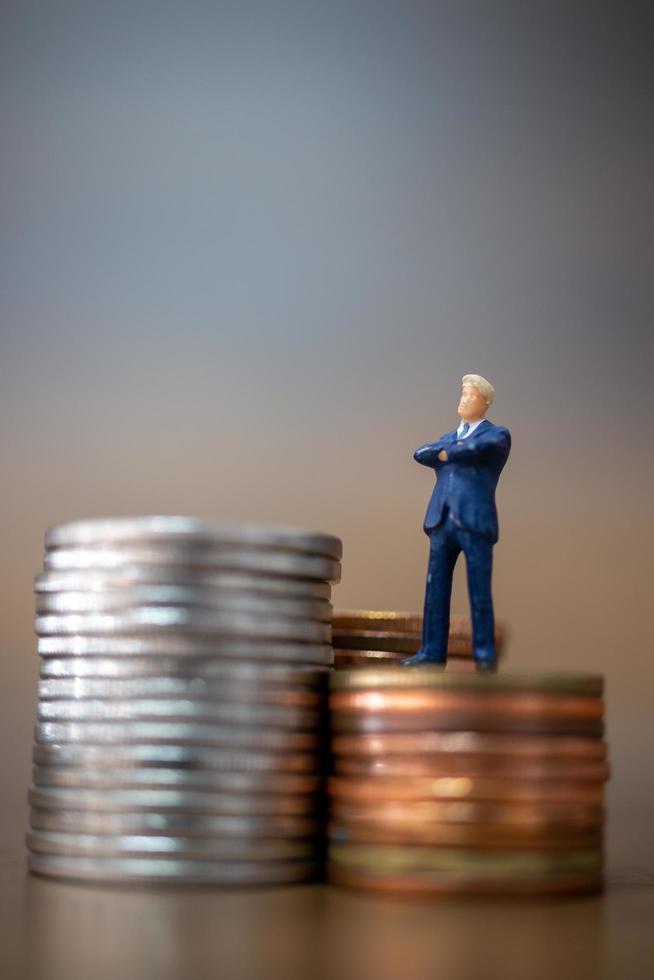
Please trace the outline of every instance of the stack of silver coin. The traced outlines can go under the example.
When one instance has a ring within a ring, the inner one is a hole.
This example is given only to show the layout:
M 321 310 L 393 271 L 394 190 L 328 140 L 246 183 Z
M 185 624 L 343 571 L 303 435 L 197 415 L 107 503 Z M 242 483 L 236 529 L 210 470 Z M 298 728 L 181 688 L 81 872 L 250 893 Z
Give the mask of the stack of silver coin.
M 331 643 L 331 583 L 339 581 L 342 546 L 338 537 L 277 527 L 214 524 L 187 518 L 152 517 L 82 521 L 57 526 L 47 531 L 44 570 L 36 578 L 36 630 L 41 663 L 28 848 L 30 868 L 37 873 L 80 880 L 210 882 L 221 884 L 271 884 L 315 879 L 320 867 L 326 680 L 334 658 Z

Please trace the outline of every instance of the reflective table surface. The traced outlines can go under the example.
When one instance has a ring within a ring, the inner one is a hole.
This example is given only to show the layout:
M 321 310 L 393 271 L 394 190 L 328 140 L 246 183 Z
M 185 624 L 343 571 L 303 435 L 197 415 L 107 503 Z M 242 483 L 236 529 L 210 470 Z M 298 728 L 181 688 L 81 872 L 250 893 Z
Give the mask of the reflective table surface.
M 643 876 L 610 884 L 602 897 L 555 900 L 444 900 L 425 902 L 378 898 L 319 884 L 259 890 L 219 891 L 211 888 L 113 887 L 70 884 L 28 875 L 22 850 L 12 832 L 13 845 L 3 848 L 0 869 L 0 975 L 7 978 L 46 978 L 50 980 L 149 980 L 193 980 L 197 978 L 315 980 L 426 978 L 490 980 L 573 978 L 577 980 L 650 980 L 654 973 L 654 885 Z

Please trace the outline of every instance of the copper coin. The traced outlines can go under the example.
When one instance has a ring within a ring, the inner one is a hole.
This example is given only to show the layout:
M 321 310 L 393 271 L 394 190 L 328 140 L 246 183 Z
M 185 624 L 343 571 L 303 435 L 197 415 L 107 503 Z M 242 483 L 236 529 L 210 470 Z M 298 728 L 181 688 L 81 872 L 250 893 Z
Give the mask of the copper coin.
M 366 891 L 411 897 L 426 897 L 446 895 L 536 896 L 586 894 L 594 894 L 602 891 L 604 882 L 602 872 L 577 873 L 518 879 L 505 878 L 499 881 L 481 881 L 474 875 L 450 875 L 435 873 L 424 874 L 388 873 L 378 873 L 329 864 L 327 870 L 328 881 L 333 884 Z
M 476 694 L 472 691 L 425 689 L 399 690 L 353 690 L 333 692 L 330 697 L 330 704 L 335 730 L 384 730 L 389 724 L 397 726 L 405 722 L 413 729 L 424 726 L 416 724 L 418 719 L 431 717 L 433 723 L 425 728 L 453 727 L 452 722 L 458 719 L 462 722 L 457 727 L 461 730 L 520 730 L 519 726 L 526 725 L 528 730 L 553 724 L 573 733 L 591 723 L 591 728 L 602 721 L 605 706 L 600 698 L 513 692 Z M 453 677 L 467 677 L 470 675 L 449 675 Z M 378 728 L 366 727 L 370 722 Z
M 543 800 L 530 803 L 520 802 L 412 801 L 376 800 L 372 801 L 331 798 L 330 811 L 334 820 L 345 821 L 350 825 L 356 822 L 382 824 L 390 829 L 412 833 L 434 824 L 484 825 L 491 829 L 496 825 L 511 826 L 516 834 L 574 832 L 593 832 L 601 829 L 605 815 L 603 806 Z
M 406 656 L 415 653 L 420 649 L 422 637 L 420 633 L 389 632 L 368 630 L 346 630 L 333 624 L 333 645 L 340 650 L 373 650 L 402 653 Z M 449 657 L 473 657 L 473 645 L 470 639 L 451 636 L 448 641 L 447 653 Z M 502 651 L 502 641 L 496 641 L 496 656 L 500 655 Z
M 456 690 L 407 690 L 337 691 L 330 695 L 330 706 L 333 712 L 345 713 L 350 712 L 375 714 L 380 713 L 407 713 L 433 711 L 472 713 L 478 712 L 482 715 L 498 715 L 515 717 L 568 718 L 597 720 L 603 718 L 604 706 L 602 699 L 595 697 L 562 696 L 515 692 L 507 693 L 488 693 L 460 692 Z
M 346 630 L 365 631 L 422 632 L 423 615 L 417 613 L 367 610 L 348 610 L 334 609 L 333 620 L 335 628 Z
M 539 780 L 563 780 L 603 782 L 609 778 L 609 766 L 604 762 L 582 762 L 566 760 L 562 762 L 522 760 L 512 758 L 483 755 L 471 756 L 446 754 L 439 756 L 402 756 L 363 758 L 338 757 L 333 760 L 332 771 L 336 775 L 410 777 L 463 776 L 477 778 L 486 776 L 493 777 Z
M 377 667 L 400 666 L 402 660 L 406 657 L 406 653 L 397 653 L 389 651 L 345 650 L 334 650 L 334 668 L 338 670 L 348 670 Z M 444 672 L 475 672 L 477 668 L 471 654 L 463 655 L 450 653 L 447 663 L 444 668 Z M 497 650 L 497 658 L 500 659 L 500 654 Z
M 498 715 L 484 715 L 478 711 L 460 712 L 431 711 L 427 712 L 361 715 L 353 714 L 333 714 L 331 718 L 331 728 L 335 733 L 354 732 L 361 734 L 375 734 L 442 731 L 460 732 L 464 731 L 522 733 L 526 736 L 537 735 L 565 735 L 602 737 L 604 730 L 603 722 L 597 720 L 572 718 L 545 718 L 541 716 L 505 717 Z
M 601 871 L 603 864 L 603 854 L 600 848 L 561 852 L 500 849 L 493 850 L 438 848 L 415 845 L 375 845 L 348 843 L 329 843 L 328 858 L 330 863 L 377 872 L 400 872 L 437 873 L 473 875 L 481 880 L 543 876 L 552 874 L 593 873 Z
M 355 666 L 374 666 L 378 664 L 385 666 L 392 665 L 397 665 L 407 655 L 401 652 L 389 650 L 383 650 L 353 649 L 334 647 L 334 659 L 335 665 L 344 666 L 350 663 Z
M 420 778 L 393 778 L 380 776 L 369 778 L 332 777 L 329 781 L 329 796 L 346 800 L 364 801 L 451 800 L 526 802 L 565 802 L 602 805 L 604 797 L 603 784 L 580 782 L 546 780 L 518 782 L 512 779 L 452 777 Z
M 241 840 L 247 838 L 315 838 L 320 830 L 320 825 L 315 819 L 300 815 L 266 814 L 236 814 L 208 815 L 203 813 L 134 811 L 110 812 L 39 809 L 35 808 L 30 811 L 30 827 L 39 830 L 71 833 L 120 835 L 129 834 L 163 834 L 169 837 L 234 838 Z
M 540 850 L 570 850 L 602 847 L 603 833 L 601 827 L 578 831 L 573 828 L 542 831 L 539 827 L 534 828 L 513 824 L 485 824 L 423 823 L 395 824 L 354 818 L 347 820 L 341 819 L 330 822 L 329 835 L 330 840 L 341 843 L 384 844 L 396 845 L 401 844 L 428 846 L 531 849 Z
M 370 666 L 370 662 L 362 660 L 358 661 L 347 658 L 343 658 L 335 656 L 333 666 L 335 670 L 349 670 L 366 668 Z M 404 653 L 399 656 L 403 657 Z
M 398 652 L 403 652 L 408 655 L 418 651 L 421 644 L 421 635 L 417 633 L 364 630 L 348 630 L 333 626 L 332 641 L 335 648 L 345 649 L 382 650 Z
M 607 745 L 605 741 L 595 738 L 557 736 L 518 736 L 507 734 L 481 733 L 468 731 L 456 732 L 427 732 L 423 733 L 337 736 L 332 739 L 332 753 L 338 756 L 388 757 L 394 755 L 430 755 L 451 754 L 457 757 L 467 755 L 489 757 L 496 756 L 514 759 L 555 761 L 569 759 L 575 762 L 585 760 L 605 760 L 607 753 Z
M 448 648 L 448 659 L 444 669 L 444 673 L 475 673 L 477 670 L 477 664 L 473 658 L 471 650 L 454 649 Z M 500 648 L 496 647 L 496 660 L 500 663 L 502 659 L 502 652 Z
M 473 658 L 473 647 L 472 640 L 467 638 L 453 637 L 448 638 L 447 653 L 448 658 L 457 657 Z M 501 645 L 496 641 L 496 656 L 498 659 L 502 651 Z
M 346 672 L 330 675 L 330 685 L 333 692 L 342 694 L 373 693 L 379 697 L 404 697 L 410 693 L 414 697 L 428 693 L 450 693 L 487 699 L 498 695 L 525 696 L 540 696 L 549 700 L 554 697 L 572 696 L 588 698 L 600 698 L 603 692 L 603 676 L 596 674 L 565 672 L 516 673 L 503 671 L 494 673 L 488 672 L 460 675 L 450 673 L 437 665 L 425 666 L 408 667 Z M 487 700 L 483 703 L 493 704 Z
M 34 766 L 33 771 L 33 782 L 36 787 L 70 787 L 94 789 L 141 789 L 238 793 L 267 793 L 295 795 L 314 794 L 322 787 L 322 781 L 319 776 L 270 772 L 223 772 L 212 770 L 180 770 L 167 767 L 151 768 L 86 769 L 76 766 Z
M 472 636 L 466 635 L 453 635 L 450 633 L 448 640 L 447 651 L 448 657 L 457 656 L 472 657 L 474 653 Z M 504 649 L 505 639 L 505 635 L 504 631 L 496 630 L 495 639 L 495 655 L 499 659 Z
M 387 611 L 361 610 L 349 610 L 335 609 L 333 616 L 334 627 L 340 630 L 354 630 L 358 631 L 422 633 L 423 625 L 423 616 L 419 613 Z M 452 616 L 450 620 L 449 639 L 463 639 L 472 640 L 472 623 L 468 617 L 460 616 Z M 498 622 L 495 627 L 495 635 L 496 641 L 504 637 L 505 627 Z

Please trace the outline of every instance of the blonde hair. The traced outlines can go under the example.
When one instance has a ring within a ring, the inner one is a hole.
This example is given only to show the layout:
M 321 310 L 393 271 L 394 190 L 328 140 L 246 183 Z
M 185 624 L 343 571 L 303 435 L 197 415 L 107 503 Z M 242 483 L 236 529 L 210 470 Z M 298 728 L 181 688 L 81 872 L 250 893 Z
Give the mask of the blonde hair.
M 486 379 L 479 375 L 475 374 L 468 374 L 463 376 L 462 381 L 463 385 L 470 385 L 476 387 L 486 400 L 489 406 L 493 402 L 495 395 L 495 389 Z

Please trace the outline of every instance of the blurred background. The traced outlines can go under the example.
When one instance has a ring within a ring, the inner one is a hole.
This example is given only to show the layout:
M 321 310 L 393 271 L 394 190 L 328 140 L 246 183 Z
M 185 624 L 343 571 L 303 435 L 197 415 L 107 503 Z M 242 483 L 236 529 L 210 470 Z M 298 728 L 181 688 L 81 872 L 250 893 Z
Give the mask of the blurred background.
M 44 529 L 54 522 L 94 515 L 180 513 L 227 519 L 284 522 L 338 533 L 344 539 L 344 576 L 333 597 L 337 606 L 419 610 L 422 605 L 428 543 L 420 527 L 434 477 L 412 461 L 413 448 L 455 426 L 461 374 L 483 373 L 498 390 L 489 418 L 510 428 L 515 444 L 497 492 L 502 536 L 495 552 L 495 614 L 511 628 L 506 666 L 516 669 L 597 670 L 607 676 L 608 732 L 614 773 L 609 792 L 609 865 L 616 876 L 654 872 L 654 797 L 651 776 L 654 673 L 650 597 L 654 549 L 652 512 L 654 136 L 651 5 L 632 3 L 305 2 L 56 3 L 3 3 L 0 9 L 0 237 L 1 622 L 3 797 L 23 806 L 29 775 L 38 665 L 32 628 L 32 577 L 41 565 Z M 453 609 L 466 613 L 465 575 L 459 568 Z M 3 842 L 3 850 L 22 833 L 20 821 Z

